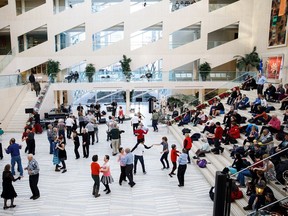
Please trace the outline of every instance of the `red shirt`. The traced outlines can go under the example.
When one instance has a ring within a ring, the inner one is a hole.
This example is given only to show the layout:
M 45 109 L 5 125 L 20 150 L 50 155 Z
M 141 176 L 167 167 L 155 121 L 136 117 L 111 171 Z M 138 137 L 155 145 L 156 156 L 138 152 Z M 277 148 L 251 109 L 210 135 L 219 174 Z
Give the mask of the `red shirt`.
M 100 171 L 100 167 L 101 168 L 99 164 L 96 162 L 92 162 L 91 165 L 91 174 L 94 175 L 99 175 Z
M 223 129 L 220 125 L 219 127 L 216 127 L 214 135 L 215 135 L 215 139 L 217 139 L 221 140 L 222 138 L 223 133 Z
M 240 138 L 240 131 L 238 126 L 236 125 L 232 126 L 229 130 L 229 135 L 233 138 L 235 139 Z
M 191 149 L 192 147 L 192 141 L 191 137 L 185 137 L 185 138 L 183 142 L 184 148 L 187 149 Z
M 175 149 L 171 149 L 171 157 L 170 155 L 171 159 L 171 162 L 177 162 L 177 157 L 179 156 L 178 153 L 178 152 L 180 152 Z
M 138 129 L 133 132 L 137 135 L 137 139 L 143 139 L 144 138 L 144 134 L 147 134 L 147 131 L 145 131 L 142 129 Z

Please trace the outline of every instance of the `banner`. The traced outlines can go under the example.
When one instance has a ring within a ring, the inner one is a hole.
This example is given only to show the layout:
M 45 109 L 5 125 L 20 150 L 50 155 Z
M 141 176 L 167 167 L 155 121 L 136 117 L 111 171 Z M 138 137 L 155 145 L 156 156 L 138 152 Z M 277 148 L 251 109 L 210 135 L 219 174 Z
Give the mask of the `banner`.
M 280 71 L 282 63 L 282 57 L 280 56 L 276 56 L 278 57 L 269 57 L 267 61 L 267 78 L 270 79 L 279 79 Z
M 269 35 L 268 48 L 272 48 L 280 46 L 286 46 L 287 38 L 287 33 L 286 29 L 287 25 L 287 4 L 288 0 L 280 0 L 282 1 L 277 0 L 273 0 L 272 2 L 271 13 L 270 22 Z

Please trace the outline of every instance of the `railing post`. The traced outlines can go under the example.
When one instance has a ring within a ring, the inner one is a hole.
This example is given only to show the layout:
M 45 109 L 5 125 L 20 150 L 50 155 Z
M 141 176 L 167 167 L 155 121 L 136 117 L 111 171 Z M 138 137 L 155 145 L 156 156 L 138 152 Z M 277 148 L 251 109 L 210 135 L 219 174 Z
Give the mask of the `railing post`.
M 213 216 L 229 216 L 230 214 L 230 207 L 231 203 L 230 199 L 231 189 L 231 181 L 232 180 L 228 179 L 227 174 L 222 173 L 221 171 L 217 171 L 216 173 L 215 180 L 215 190 L 214 199 Z

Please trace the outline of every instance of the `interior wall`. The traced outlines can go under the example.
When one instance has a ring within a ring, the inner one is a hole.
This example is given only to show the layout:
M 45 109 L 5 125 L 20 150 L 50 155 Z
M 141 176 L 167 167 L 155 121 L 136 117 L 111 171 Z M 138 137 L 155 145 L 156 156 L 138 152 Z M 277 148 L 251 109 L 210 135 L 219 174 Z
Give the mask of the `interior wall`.
M 235 60 L 228 62 L 219 66 L 212 68 L 212 71 L 235 71 L 236 73 L 236 60 Z
M 50 88 L 49 88 L 46 94 L 41 106 L 39 110 L 39 113 L 41 118 L 44 118 L 44 113 L 48 112 L 52 109 L 55 108 L 54 97 L 54 90 L 53 90 Z

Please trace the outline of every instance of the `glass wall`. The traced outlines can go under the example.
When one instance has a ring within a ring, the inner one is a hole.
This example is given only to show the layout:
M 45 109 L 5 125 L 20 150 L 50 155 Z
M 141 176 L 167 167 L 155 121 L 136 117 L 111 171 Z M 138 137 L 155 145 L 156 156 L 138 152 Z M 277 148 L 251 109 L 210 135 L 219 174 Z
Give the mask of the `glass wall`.
M 173 12 L 178 10 L 189 6 L 201 0 L 189 0 L 185 1 L 171 0 L 170 3 L 170 11 Z
M 131 10 L 130 8 L 131 13 L 135 12 L 150 6 L 155 4 L 163 0 L 131 0 L 130 2 L 130 6 Z
M 93 0 L 91 1 L 92 3 L 92 13 L 100 12 L 101 11 L 105 10 L 105 9 L 118 4 L 124 1 L 122 0 Z
M 233 3 L 239 1 L 237 0 L 209 0 L 209 12 L 216 10 L 229 5 Z
M 17 15 L 19 15 L 42 5 L 46 3 L 46 0 L 32 0 L 34 1 L 28 0 L 16 0 L 16 11 Z
M 53 0 L 53 9 L 54 13 L 59 13 L 68 9 L 72 9 L 72 8 L 76 7 L 81 4 L 84 3 L 84 0 L 68 0 L 70 1 L 66 0 Z
M 124 22 L 121 23 L 112 27 L 96 33 L 92 35 L 93 51 L 95 51 L 102 48 L 110 45 L 124 39 Z

